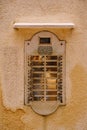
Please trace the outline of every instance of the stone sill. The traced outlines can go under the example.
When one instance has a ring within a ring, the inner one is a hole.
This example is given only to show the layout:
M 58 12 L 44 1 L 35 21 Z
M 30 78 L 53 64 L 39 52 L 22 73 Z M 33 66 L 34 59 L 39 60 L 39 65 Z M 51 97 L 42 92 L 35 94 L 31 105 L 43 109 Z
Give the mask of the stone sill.
M 70 28 L 75 28 L 75 24 L 73 23 L 14 23 L 13 26 L 14 30 L 16 28 L 67 28 L 72 29 Z

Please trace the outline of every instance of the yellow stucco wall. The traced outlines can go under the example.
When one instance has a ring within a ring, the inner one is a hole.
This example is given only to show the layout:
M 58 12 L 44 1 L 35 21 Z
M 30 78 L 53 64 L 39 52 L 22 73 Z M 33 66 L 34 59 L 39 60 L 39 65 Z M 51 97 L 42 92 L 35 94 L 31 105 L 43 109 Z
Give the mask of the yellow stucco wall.
M 52 0 L 54 1 L 48 0 L 0 0 L 0 130 L 87 130 L 87 0 Z M 46 117 L 45 116 L 41 116 L 33 112 L 31 108 L 23 105 L 24 91 L 24 74 L 23 76 L 24 70 L 24 41 L 31 38 L 33 34 L 43 29 L 21 29 L 17 30 L 13 29 L 13 22 L 71 22 L 75 23 L 75 29 L 45 29 L 54 33 L 62 40 L 66 40 L 66 106 L 62 106 L 58 108 L 56 112 Z

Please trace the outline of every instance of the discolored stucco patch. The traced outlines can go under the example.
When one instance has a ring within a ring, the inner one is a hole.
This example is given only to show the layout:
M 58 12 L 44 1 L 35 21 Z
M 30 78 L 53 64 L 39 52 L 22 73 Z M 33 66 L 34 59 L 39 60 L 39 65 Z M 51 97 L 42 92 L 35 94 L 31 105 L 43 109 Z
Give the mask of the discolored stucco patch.
M 85 114 L 87 117 L 87 111 L 86 113 L 87 109 L 87 72 L 82 66 L 78 64 L 78 65 L 75 66 L 72 71 L 70 76 L 71 80 L 72 89 L 71 92 L 71 99 L 70 104 L 69 104 L 66 106 L 64 111 L 63 112 L 64 114 L 62 116 L 62 122 L 60 122 L 66 125 L 64 126 L 71 127 L 68 129 L 72 128 L 72 130 L 77 130 L 76 125 L 76 124 L 79 120 L 81 117 L 85 122 L 84 117 Z
M 30 107 L 25 107 L 22 109 L 17 109 L 17 110 L 13 112 L 12 110 L 8 110 L 3 104 L 2 95 L 3 97 L 2 92 L 0 87 L 0 130 L 44 130 L 45 126 L 46 127 L 44 123 L 45 118 L 41 116 L 34 113 Z M 38 123 L 39 121 L 39 125 Z
M 84 67 L 79 64 L 80 65 L 76 65 L 73 69 L 70 76 L 71 76 L 72 86 L 72 96 L 73 100 L 71 101 L 78 102 L 80 101 L 80 103 L 86 103 L 86 100 L 83 100 L 87 98 L 87 92 L 86 94 L 87 88 L 87 71 Z
M 1 90 L 0 88 L 0 130 L 24 130 L 25 126 L 21 120 L 21 116 L 24 115 L 24 111 L 20 109 L 15 111 L 16 112 L 13 112 L 9 110 L 6 109 L 3 105 L 2 97 Z

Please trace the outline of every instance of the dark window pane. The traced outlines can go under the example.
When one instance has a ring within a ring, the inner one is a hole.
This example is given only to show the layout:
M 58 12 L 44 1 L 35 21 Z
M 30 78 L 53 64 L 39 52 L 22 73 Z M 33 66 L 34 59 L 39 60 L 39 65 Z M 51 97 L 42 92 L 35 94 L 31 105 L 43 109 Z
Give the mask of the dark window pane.
M 44 62 L 34 62 L 33 60 L 32 65 L 35 66 L 43 66 L 44 64 Z
M 33 89 L 44 89 L 44 85 L 33 85 Z
M 44 70 L 45 69 L 41 67 L 39 68 L 33 67 L 33 72 L 39 71 L 43 72 Z
M 47 90 L 46 95 L 57 95 L 57 91 L 48 91 Z
M 33 95 L 35 96 L 36 95 L 44 95 L 44 91 L 33 91 Z
M 46 62 L 46 66 L 57 66 L 57 62 Z
M 44 61 L 44 56 L 31 56 L 30 58 L 32 61 L 39 60 L 40 63 L 43 59 Z
M 40 43 L 42 44 L 46 44 L 44 43 L 49 44 L 50 44 L 50 38 L 40 38 Z
M 33 84 L 42 83 L 44 83 L 44 79 L 33 79 Z
M 32 78 L 43 78 L 44 76 L 44 74 L 42 73 L 33 73 L 32 76 Z
M 57 56 L 46 56 L 46 60 L 57 60 Z
M 48 72 L 53 71 L 57 71 L 57 67 L 52 67 L 54 68 L 48 67 L 47 66 L 46 71 L 50 71 Z
M 34 97 L 33 100 L 36 101 L 40 101 L 44 100 L 44 97 Z
M 49 101 L 56 101 L 57 99 L 57 97 L 47 97 L 46 100 Z

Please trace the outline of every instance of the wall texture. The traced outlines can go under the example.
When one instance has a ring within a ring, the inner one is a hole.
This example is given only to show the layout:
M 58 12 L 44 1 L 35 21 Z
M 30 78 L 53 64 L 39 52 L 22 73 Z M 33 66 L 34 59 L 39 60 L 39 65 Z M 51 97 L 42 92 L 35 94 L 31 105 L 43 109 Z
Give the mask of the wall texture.
M 0 130 L 87 130 L 87 0 L 52 0 L 54 1 L 46 0 L 0 0 Z M 71 22 L 75 23 L 75 29 L 44 29 L 50 31 L 54 33 L 62 40 L 66 40 L 66 106 L 59 107 L 55 113 L 46 117 L 38 115 L 39 114 L 34 113 L 30 107 L 24 106 L 24 41 L 31 38 L 33 34 L 43 29 L 13 29 L 13 23 L 16 22 Z

